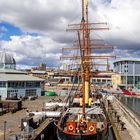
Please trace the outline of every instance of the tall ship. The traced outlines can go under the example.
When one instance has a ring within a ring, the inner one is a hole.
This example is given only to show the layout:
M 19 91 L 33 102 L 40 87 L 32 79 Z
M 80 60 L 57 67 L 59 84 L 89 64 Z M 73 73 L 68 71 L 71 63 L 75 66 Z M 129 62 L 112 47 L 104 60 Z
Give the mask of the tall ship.
M 77 43 L 78 45 L 73 49 L 75 50 L 79 50 L 80 54 L 76 56 L 73 56 L 74 59 L 79 59 L 80 65 L 79 63 L 80 68 L 78 69 L 80 74 L 81 74 L 81 81 L 80 85 L 81 89 L 80 92 L 76 91 L 73 95 L 69 94 L 68 99 L 67 97 L 68 106 L 63 108 L 65 109 L 64 110 L 61 116 L 56 125 L 57 127 L 57 136 L 59 140 L 107 140 L 108 138 L 108 122 L 106 114 L 104 105 L 102 101 L 102 96 L 99 92 L 98 93 L 94 87 L 91 88 L 90 80 L 91 72 L 91 59 L 95 60 L 98 59 L 108 59 L 108 57 L 113 57 L 111 56 L 103 56 L 91 55 L 92 49 L 101 48 L 109 48 L 112 46 L 108 46 L 104 44 L 99 43 L 99 44 L 93 42 L 98 42 L 100 40 L 94 40 L 92 41 L 90 38 L 90 31 L 93 30 L 108 30 L 108 28 L 96 28 L 93 26 L 98 25 L 105 24 L 106 26 L 106 23 L 90 23 L 88 17 L 88 8 L 89 4 L 88 0 L 81 0 L 82 2 L 82 14 L 81 23 L 77 24 L 73 24 L 69 25 L 69 30 L 72 30 L 77 32 Z M 65 49 L 70 50 L 70 47 Z M 68 56 L 64 57 L 68 58 Z

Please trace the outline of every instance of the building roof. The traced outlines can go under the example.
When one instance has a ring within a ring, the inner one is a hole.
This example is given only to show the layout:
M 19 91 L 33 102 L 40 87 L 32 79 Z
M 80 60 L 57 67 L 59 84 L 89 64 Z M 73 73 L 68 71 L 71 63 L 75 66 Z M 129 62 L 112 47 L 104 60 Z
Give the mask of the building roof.
M 9 54 L 5 52 L 0 52 L 0 64 L 16 64 L 15 60 L 12 55 Z
M 40 70 L 36 70 L 34 71 L 30 71 L 34 74 L 46 74 L 48 72 L 44 71 L 40 71 L 42 70 L 38 71 Z
M 99 76 L 110 76 L 115 73 L 111 71 L 109 72 L 100 72 L 96 75 Z
M 46 79 L 43 79 L 31 76 L 23 74 L 8 74 L 0 73 L 0 81 L 43 81 Z
M 12 74 L 26 74 L 28 73 L 24 71 L 20 71 L 12 69 L 0 69 L 0 73 L 5 73 L 9 74 L 7 73 Z
M 140 62 L 140 60 L 130 60 L 124 59 L 126 60 L 120 60 L 113 62 L 114 64 L 120 62 L 127 62 L 125 61 L 130 62 Z

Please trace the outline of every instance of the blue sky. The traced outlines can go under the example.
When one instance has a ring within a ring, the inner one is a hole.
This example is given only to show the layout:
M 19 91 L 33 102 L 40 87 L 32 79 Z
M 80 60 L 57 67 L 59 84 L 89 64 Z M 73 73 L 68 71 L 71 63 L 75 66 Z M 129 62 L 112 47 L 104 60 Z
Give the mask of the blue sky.
M 0 51 L 5 50 L 13 55 L 19 65 L 29 65 L 27 66 L 37 65 L 42 62 L 48 63 L 48 66 L 58 66 L 60 62 L 59 57 L 61 54 L 61 47 L 71 47 L 75 38 L 75 34 L 66 32 L 67 25 L 71 23 L 78 23 L 82 20 L 80 19 L 81 13 L 81 0 L 59 0 L 59 3 L 54 0 L 23 0 L 25 1 L 17 0 L 0 0 Z M 90 15 L 91 22 L 108 22 L 111 29 L 109 32 L 100 32 L 98 36 L 99 36 L 107 42 L 112 45 L 116 47 L 115 53 L 121 58 L 136 59 L 140 59 L 140 31 L 139 27 L 140 19 L 140 0 L 131 1 L 133 0 L 93 0 L 89 0 L 91 5 L 89 9 L 90 11 L 89 15 Z
M 0 38 L 2 40 L 8 40 L 6 41 L 10 40 L 10 37 L 13 36 L 19 36 L 23 34 L 24 33 L 20 30 L 21 29 L 9 23 L 5 22 L 1 22 L 0 25 L 0 33 L 2 34 Z
M 31 33 L 27 32 L 23 32 L 19 27 L 14 26 L 14 25 L 7 22 L 0 22 L 0 35 L 1 33 L 0 39 L 2 40 L 9 41 L 11 36 L 18 36 L 25 35 L 38 36 L 38 33 L 34 33 L 30 32 Z

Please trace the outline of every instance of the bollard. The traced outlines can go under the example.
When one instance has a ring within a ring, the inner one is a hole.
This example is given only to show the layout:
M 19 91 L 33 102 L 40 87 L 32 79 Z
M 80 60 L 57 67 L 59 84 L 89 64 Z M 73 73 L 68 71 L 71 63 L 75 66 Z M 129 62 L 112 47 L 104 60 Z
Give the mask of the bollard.
M 115 118 L 117 114 L 117 111 L 114 112 Z
M 117 122 L 120 122 L 120 117 L 121 116 L 117 115 Z
M 123 122 L 121 122 L 121 130 L 123 131 L 125 129 L 124 125 L 126 124 Z

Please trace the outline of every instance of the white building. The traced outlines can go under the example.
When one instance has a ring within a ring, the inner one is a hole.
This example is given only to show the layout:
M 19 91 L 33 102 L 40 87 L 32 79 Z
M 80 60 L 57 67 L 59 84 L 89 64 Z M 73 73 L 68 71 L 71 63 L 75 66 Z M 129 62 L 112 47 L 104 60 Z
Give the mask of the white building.
M 0 52 L 0 96 L 2 99 L 9 98 L 15 96 L 19 97 L 30 96 L 36 96 L 34 95 L 40 96 L 41 94 L 41 89 L 44 79 L 42 79 L 35 77 L 27 75 L 27 73 L 25 72 L 15 70 L 16 68 L 16 62 L 14 58 L 12 56 L 5 52 Z

